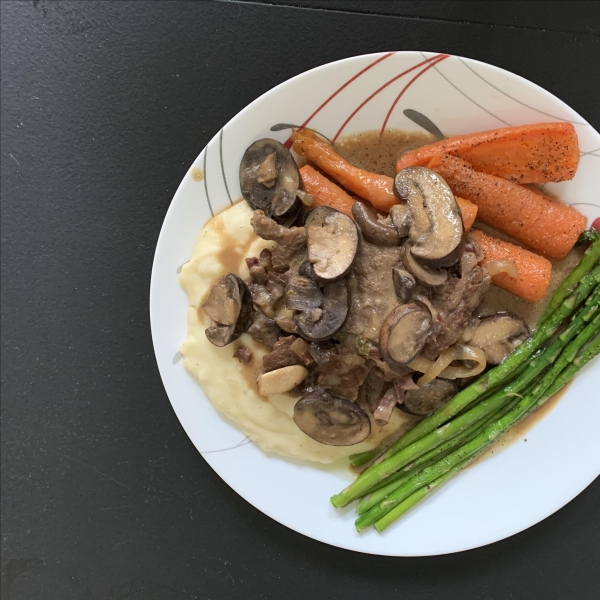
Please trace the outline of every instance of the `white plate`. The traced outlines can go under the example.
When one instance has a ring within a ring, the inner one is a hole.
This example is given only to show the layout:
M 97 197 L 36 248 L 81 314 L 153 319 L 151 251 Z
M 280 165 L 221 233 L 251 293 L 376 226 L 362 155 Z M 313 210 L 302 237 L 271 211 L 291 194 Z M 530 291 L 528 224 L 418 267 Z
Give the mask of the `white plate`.
M 238 166 L 245 150 L 256 138 L 273 137 L 285 143 L 291 130 L 278 128 L 278 124 L 307 124 L 333 139 L 343 127 L 343 134 L 381 128 L 391 106 L 399 97 L 386 126 L 416 131 L 421 129 L 404 115 L 405 109 L 417 109 L 448 135 L 543 121 L 571 121 L 577 130 L 582 156 L 575 180 L 547 186 L 592 219 L 600 217 L 600 135 L 566 104 L 533 83 L 501 69 L 469 59 L 417 52 L 401 52 L 353 57 L 308 71 L 268 91 L 228 122 L 200 153 L 179 187 L 170 206 L 159 237 L 152 271 L 150 310 L 153 341 L 161 377 L 176 414 L 197 449 L 229 486 L 266 515 L 305 535 L 342 548 L 381 555 L 416 556 L 450 553 L 486 545 L 521 531 L 547 517 L 581 492 L 600 473 L 600 404 L 596 390 L 600 385 L 600 368 L 596 361 L 579 374 L 559 404 L 527 433 L 527 443 L 518 443 L 460 474 L 382 535 L 372 531 L 359 535 L 354 530 L 355 507 L 340 511 L 333 508 L 328 498 L 353 478 L 346 469 L 319 467 L 266 454 L 247 441 L 234 424 L 216 412 L 195 380 L 185 371 L 178 350 L 186 335 L 187 299 L 176 278 L 180 266 L 189 259 L 198 232 L 211 215 L 239 197 Z M 194 180 L 199 168 L 205 174 L 202 181 Z

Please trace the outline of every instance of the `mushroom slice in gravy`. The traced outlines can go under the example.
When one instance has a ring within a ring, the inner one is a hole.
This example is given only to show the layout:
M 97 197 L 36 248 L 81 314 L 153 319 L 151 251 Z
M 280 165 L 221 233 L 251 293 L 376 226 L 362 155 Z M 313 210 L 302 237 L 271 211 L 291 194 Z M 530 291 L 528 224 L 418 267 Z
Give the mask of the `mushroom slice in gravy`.
M 318 389 L 304 395 L 295 405 L 293 418 L 300 430 L 313 439 L 324 444 L 336 446 L 348 446 L 357 444 L 366 439 L 371 431 L 371 424 L 368 416 L 361 408 L 351 401 L 343 397 L 331 394 L 324 390 Z
M 530 330 L 526 323 L 519 317 L 510 313 L 499 313 L 482 319 L 474 331 L 469 341 L 469 345 L 482 349 L 485 354 L 487 363 L 494 365 L 501 363 L 515 348 L 529 338 Z
M 247 328 L 250 323 L 252 312 L 252 304 L 249 292 L 246 285 L 237 275 L 230 273 L 213 286 L 208 297 L 202 306 L 207 315 L 215 322 L 212 326 L 206 329 L 206 335 L 210 342 L 217 346 L 225 346 L 238 338 Z
M 380 336 L 380 349 L 385 360 L 392 366 L 400 366 L 405 365 L 415 358 L 423 347 L 430 332 L 431 320 L 431 313 L 425 306 L 414 303 L 397 306 L 388 316 L 381 327 Z
M 356 201 L 352 207 L 352 214 L 365 240 L 371 243 L 383 246 L 398 246 L 401 240 L 399 231 L 389 218 L 381 218 L 375 209 L 360 201 Z
M 411 210 L 412 222 L 410 230 L 410 238 L 413 244 L 412 252 L 416 258 L 434 267 L 448 267 L 457 263 L 461 256 L 464 244 L 464 229 L 461 214 L 452 191 L 443 178 L 433 171 L 424 167 L 409 167 L 399 172 L 395 179 L 395 187 L 398 195 L 406 200 Z
M 344 276 L 350 269 L 355 259 L 358 247 L 358 232 L 355 224 L 346 214 L 330 209 L 326 211 L 321 211 L 315 216 L 310 215 L 306 222 L 308 257 L 312 264 L 315 277 L 321 281 L 328 282 L 334 281 Z
M 301 179 L 297 165 L 290 151 L 281 143 L 273 139 L 265 138 L 253 143 L 246 151 L 241 161 L 239 174 L 241 191 L 244 198 L 252 208 L 263 210 L 266 215 L 280 222 L 289 220 L 291 216 L 297 215 L 303 203 L 297 198 L 297 192 L 301 185 Z

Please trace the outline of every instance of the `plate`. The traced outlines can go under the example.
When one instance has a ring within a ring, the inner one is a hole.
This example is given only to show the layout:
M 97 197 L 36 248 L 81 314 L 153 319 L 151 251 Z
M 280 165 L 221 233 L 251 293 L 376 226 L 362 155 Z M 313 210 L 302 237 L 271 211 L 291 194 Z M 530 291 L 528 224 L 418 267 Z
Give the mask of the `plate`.
M 187 298 L 176 278 L 182 265 L 190 258 L 197 234 L 210 217 L 240 197 L 238 170 L 243 151 L 256 139 L 269 136 L 286 143 L 292 125 L 307 125 L 332 139 L 344 134 L 387 127 L 421 131 L 432 123 L 447 135 L 543 121 L 572 121 L 579 137 L 581 160 L 575 180 L 546 186 L 593 220 L 600 216 L 600 135 L 579 115 L 546 90 L 514 74 L 474 60 L 434 53 L 391 52 L 353 57 L 313 69 L 279 85 L 253 102 L 222 128 L 197 157 L 176 192 L 161 229 L 153 264 L 150 295 L 150 316 L 155 353 L 164 386 L 180 422 L 202 456 L 230 487 L 263 513 L 295 531 L 334 546 L 372 554 L 399 556 L 437 555 L 479 547 L 520 532 L 555 512 L 589 485 L 600 474 L 600 437 L 597 433 L 600 411 L 595 390 L 600 386 L 600 365 L 591 363 L 577 377 L 560 402 L 527 433 L 527 442 L 514 444 L 460 474 L 381 535 L 372 530 L 359 535 L 354 528 L 355 509 L 335 510 L 327 500 L 353 479 L 347 468 L 318 466 L 267 454 L 246 439 L 238 428 L 215 410 L 198 384 L 184 369 L 178 349 L 186 336 Z

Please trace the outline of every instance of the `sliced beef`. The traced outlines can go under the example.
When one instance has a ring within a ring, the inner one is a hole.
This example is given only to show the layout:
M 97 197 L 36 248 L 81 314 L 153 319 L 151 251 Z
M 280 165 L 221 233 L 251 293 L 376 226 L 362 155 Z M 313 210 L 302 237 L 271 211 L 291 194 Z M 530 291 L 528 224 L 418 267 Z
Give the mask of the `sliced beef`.
M 335 344 L 328 342 L 311 344 L 310 351 L 318 366 L 318 386 L 355 401 L 368 374 L 369 368 L 365 359 L 356 353 L 355 337 L 350 335 L 340 344 Z
M 457 342 L 460 338 L 464 329 L 471 320 L 473 313 L 490 285 L 491 279 L 486 270 L 477 263 L 476 252 L 464 251 L 458 269 L 449 273 L 449 278 L 446 284 L 442 286 L 433 298 L 432 302 L 438 313 L 433 325 L 433 332 L 420 355 L 433 361 L 439 356 L 441 352 Z
M 281 338 L 274 344 L 273 351 L 263 356 L 263 371 L 264 373 L 288 366 L 295 365 L 305 365 L 304 361 L 290 348 L 297 338 L 294 336 L 279 337 Z
M 270 318 L 274 318 L 278 311 L 278 305 L 285 295 L 285 290 L 287 283 L 287 277 L 283 274 L 272 271 L 267 272 L 267 284 L 259 283 L 252 280 L 246 282 L 253 302 L 264 314 Z
M 282 332 L 273 319 L 266 316 L 260 311 L 256 311 L 253 321 L 247 332 L 249 334 L 258 342 L 272 348 L 282 334 Z
M 252 351 L 247 347 L 242 344 L 234 351 L 233 357 L 238 359 L 242 364 L 248 364 L 252 359 Z
M 256 210 L 251 219 L 251 223 L 255 233 L 263 239 L 275 241 L 278 245 L 276 249 L 272 251 L 272 265 L 275 270 L 280 271 L 284 271 L 289 268 L 295 258 L 306 251 L 306 231 L 304 227 L 293 227 L 287 228 L 277 223 L 272 219 L 268 217 L 260 210 Z
M 394 307 L 398 305 L 392 274 L 392 268 L 400 262 L 401 247 L 380 247 L 361 240 L 360 247 L 349 279 L 352 299 L 347 326 L 349 331 L 357 335 L 361 335 L 372 340 L 378 341 L 382 323 Z

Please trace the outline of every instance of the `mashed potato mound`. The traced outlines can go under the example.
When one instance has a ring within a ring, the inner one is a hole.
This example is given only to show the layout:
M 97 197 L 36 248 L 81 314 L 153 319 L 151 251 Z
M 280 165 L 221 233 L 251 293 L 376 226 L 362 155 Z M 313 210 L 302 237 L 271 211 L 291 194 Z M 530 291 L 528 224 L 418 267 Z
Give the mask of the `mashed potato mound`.
M 367 441 L 353 446 L 343 447 L 328 446 L 315 441 L 302 432 L 293 421 L 293 408 L 298 399 L 283 393 L 265 397 L 259 396 L 256 380 L 262 365 L 262 357 L 269 350 L 257 343 L 248 334 L 243 334 L 236 342 L 220 348 L 211 344 L 206 337 L 205 330 L 212 323 L 199 306 L 214 283 L 229 272 L 237 273 L 243 280 L 250 277 L 244 258 L 258 255 L 263 248 L 273 248 L 276 244 L 261 239 L 255 235 L 250 224 L 252 209 L 242 200 L 209 221 L 200 232 L 190 260 L 182 269 L 179 280 L 188 297 L 190 305 L 187 312 L 188 336 L 181 348 L 185 367 L 196 377 L 215 408 L 236 423 L 249 438 L 264 450 L 286 456 L 325 463 L 330 463 L 354 453 L 370 450 L 389 434 L 401 428 L 406 430 L 415 423 L 414 418 L 398 410 L 394 411 L 390 424 L 383 428 L 373 425 L 371 434 Z M 252 350 L 253 358 L 249 365 L 242 364 L 232 355 L 241 343 Z

